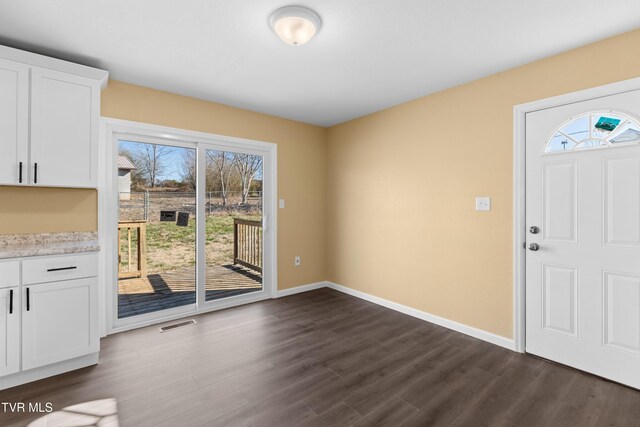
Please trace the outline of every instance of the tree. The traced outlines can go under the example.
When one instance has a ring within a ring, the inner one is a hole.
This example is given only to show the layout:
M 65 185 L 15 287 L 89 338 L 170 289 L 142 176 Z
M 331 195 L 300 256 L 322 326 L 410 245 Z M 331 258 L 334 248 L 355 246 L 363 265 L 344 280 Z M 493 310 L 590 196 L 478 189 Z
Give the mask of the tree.
M 233 153 L 232 160 L 233 164 L 238 172 L 239 173 L 242 187 L 241 200 L 240 204 L 245 204 L 247 200 L 253 179 L 254 179 L 259 171 L 261 171 L 263 162 L 262 156 L 238 153 Z
M 207 150 L 206 160 L 207 162 L 207 171 L 212 170 L 214 173 L 220 185 L 220 193 L 222 200 L 222 205 L 227 207 L 227 199 L 229 188 L 229 182 L 232 170 L 230 157 L 228 153 L 215 150 Z
M 159 179 L 165 171 L 167 158 L 172 152 L 171 148 L 165 146 L 145 143 L 143 144 L 139 144 L 133 153 L 134 158 L 134 162 L 139 169 L 139 173 L 143 175 L 151 188 L 155 187 Z
M 196 182 L 197 178 L 196 173 L 196 151 L 192 149 L 188 149 L 183 151 L 182 158 L 182 163 L 180 166 L 180 173 L 184 184 L 188 185 L 191 190 L 196 190 Z

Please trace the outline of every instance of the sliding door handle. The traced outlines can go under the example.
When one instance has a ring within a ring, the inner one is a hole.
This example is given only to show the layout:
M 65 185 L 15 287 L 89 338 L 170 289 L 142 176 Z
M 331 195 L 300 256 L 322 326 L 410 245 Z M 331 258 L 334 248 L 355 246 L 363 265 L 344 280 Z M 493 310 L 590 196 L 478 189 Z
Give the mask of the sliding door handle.
M 9 314 L 12 314 L 13 312 L 13 289 L 11 289 L 10 292 L 9 310 Z

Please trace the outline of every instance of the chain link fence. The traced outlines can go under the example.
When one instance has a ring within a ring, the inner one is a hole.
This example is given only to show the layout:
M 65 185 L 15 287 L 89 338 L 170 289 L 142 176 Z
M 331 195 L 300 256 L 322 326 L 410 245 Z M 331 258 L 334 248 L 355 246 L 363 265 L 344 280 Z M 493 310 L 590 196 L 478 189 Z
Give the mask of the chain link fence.
M 191 218 L 195 218 L 196 212 L 196 192 L 149 191 L 141 192 L 120 192 L 119 197 L 119 221 L 137 221 L 160 222 L 160 211 L 188 212 Z M 262 195 L 260 191 L 250 192 L 246 202 L 242 204 L 242 193 L 238 191 L 227 192 L 225 204 L 221 192 L 205 192 L 205 211 L 207 215 L 260 215 L 262 211 Z

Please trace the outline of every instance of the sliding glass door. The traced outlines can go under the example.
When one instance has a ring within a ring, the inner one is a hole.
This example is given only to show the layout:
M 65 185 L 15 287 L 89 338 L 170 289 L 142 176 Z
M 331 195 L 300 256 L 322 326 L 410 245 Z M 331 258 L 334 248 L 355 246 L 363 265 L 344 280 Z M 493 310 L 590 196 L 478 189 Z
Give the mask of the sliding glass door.
M 118 319 L 126 318 L 196 304 L 196 232 L 197 226 L 195 181 L 190 179 L 196 172 L 196 149 L 124 140 L 119 140 L 118 148 Z
M 269 243 L 273 236 L 268 232 L 265 211 L 273 207 L 273 187 L 266 178 L 265 172 L 270 170 L 270 152 L 223 141 L 219 144 L 159 137 L 152 135 L 122 135 L 115 139 L 117 147 L 117 241 L 116 245 L 117 283 L 115 295 L 114 328 L 153 323 L 191 313 L 249 302 L 271 296 L 272 289 L 266 276 L 272 277 L 273 254 L 267 248 L 276 246 Z
M 205 215 L 206 219 L 205 236 L 205 288 L 204 301 L 207 302 L 229 297 L 261 291 L 263 287 L 262 282 L 263 258 L 263 194 L 262 190 L 263 176 L 263 157 L 259 155 L 209 149 L 205 149 Z

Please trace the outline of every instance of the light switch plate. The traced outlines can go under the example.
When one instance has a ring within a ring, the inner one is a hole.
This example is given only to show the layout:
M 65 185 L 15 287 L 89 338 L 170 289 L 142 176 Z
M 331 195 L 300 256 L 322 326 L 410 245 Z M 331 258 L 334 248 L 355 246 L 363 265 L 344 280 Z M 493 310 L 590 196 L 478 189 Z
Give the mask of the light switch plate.
M 490 211 L 491 209 L 491 198 L 489 197 L 476 197 L 476 211 Z

